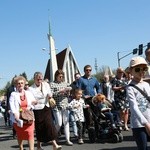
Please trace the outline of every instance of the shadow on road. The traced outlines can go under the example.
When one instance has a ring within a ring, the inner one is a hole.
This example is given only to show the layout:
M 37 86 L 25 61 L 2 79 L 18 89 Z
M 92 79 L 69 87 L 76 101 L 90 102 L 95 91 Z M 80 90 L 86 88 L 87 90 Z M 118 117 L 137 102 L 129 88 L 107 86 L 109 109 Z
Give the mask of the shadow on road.
M 101 150 L 137 150 L 137 147 L 118 147 L 120 148 L 115 148 L 111 149 L 113 148 L 107 149 L 98 149 Z

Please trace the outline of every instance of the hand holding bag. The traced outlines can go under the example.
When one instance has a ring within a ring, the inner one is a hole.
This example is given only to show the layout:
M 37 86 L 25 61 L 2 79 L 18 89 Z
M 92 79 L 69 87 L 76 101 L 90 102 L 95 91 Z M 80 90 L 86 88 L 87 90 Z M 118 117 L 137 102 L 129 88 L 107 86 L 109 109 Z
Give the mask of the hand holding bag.
M 34 120 L 34 114 L 32 110 L 27 109 L 25 110 L 21 110 L 20 113 L 20 119 L 24 121 L 22 122 L 25 124 L 32 124 Z
M 56 105 L 56 103 L 54 99 L 52 98 L 50 98 L 48 99 L 50 107 L 54 108 Z

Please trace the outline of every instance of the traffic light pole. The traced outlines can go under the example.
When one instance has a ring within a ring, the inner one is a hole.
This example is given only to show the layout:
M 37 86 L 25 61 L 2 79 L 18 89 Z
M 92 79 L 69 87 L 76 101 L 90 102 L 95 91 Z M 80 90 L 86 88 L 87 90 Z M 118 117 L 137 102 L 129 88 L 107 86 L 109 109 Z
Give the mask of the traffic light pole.
M 118 63 L 118 67 L 120 67 L 120 60 L 126 57 L 131 54 L 133 54 L 133 52 L 131 52 L 121 57 L 120 58 L 120 54 L 119 56 L 120 52 L 117 53 Z
M 150 48 L 150 42 L 148 43 L 146 44 L 148 45 L 143 46 L 143 44 L 140 44 L 138 48 L 133 49 L 133 51 L 121 57 L 120 58 L 120 53 L 122 52 L 117 52 L 118 63 L 118 67 L 120 67 L 120 60 L 126 57 L 131 54 L 134 54 L 132 55 L 137 54 L 138 51 L 138 55 L 142 55 L 143 53 L 143 48 L 147 46 L 147 48 Z

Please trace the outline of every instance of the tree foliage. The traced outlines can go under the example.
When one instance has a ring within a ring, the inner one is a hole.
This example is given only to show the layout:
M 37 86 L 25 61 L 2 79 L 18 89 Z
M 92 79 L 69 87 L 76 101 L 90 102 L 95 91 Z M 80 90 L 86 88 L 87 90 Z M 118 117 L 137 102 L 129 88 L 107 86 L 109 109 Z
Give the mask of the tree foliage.
M 13 78 L 17 77 L 17 75 L 14 75 L 14 76 L 10 82 L 9 80 L 3 89 L 0 89 L 0 96 L 1 96 L 5 95 L 7 90 L 10 86 L 12 84 Z M 26 80 L 28 80 L 27 76 L 25 72 L 24 72 L 19 75 L 25 77 Z M 30 82 L 29 80 L 29 85 L 30 85 L 34 82 L 32 78 Z
M 111 76 L 115 75 L 116 70 L 110 70 L 112 69 L 108 66 L 101 66 L 103 67 L 99 68 L 98 72 L 94 75 L 100 83 L 101 81 L 102 83 L 103 79 L 104 75 L 108 75 Z

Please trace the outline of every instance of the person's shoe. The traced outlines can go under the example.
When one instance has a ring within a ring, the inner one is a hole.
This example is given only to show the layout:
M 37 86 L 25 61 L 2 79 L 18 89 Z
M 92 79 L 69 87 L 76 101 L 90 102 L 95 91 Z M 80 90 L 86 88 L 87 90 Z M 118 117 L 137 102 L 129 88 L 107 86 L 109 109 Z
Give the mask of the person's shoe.
M 79 139 L 78 142 L 78 144 L 83 144 L 84 143 L 83 139 Z
M 112 124 L 112 129 L 116 129 L 116 125 L 114 124 Z
M 45 150 L 41 147 L 39 148 L 36 149 L 38 150 Z
M 68 141 L 67 140 L 66 145 L 71 146 L 74 144 L 70 141 Z
M 62 148 L 61 144 L 60 146 L 59 144 L 56 148 L 55 146 L 53 150 L 61 150 Z
M 125 126 L 124 131 L 129 131 L 130 130 L 127 126 L 126 128 Z
M 125 125 L 121 122 L 118 122 L 119 127 L 120 126 L 121 126 Z

